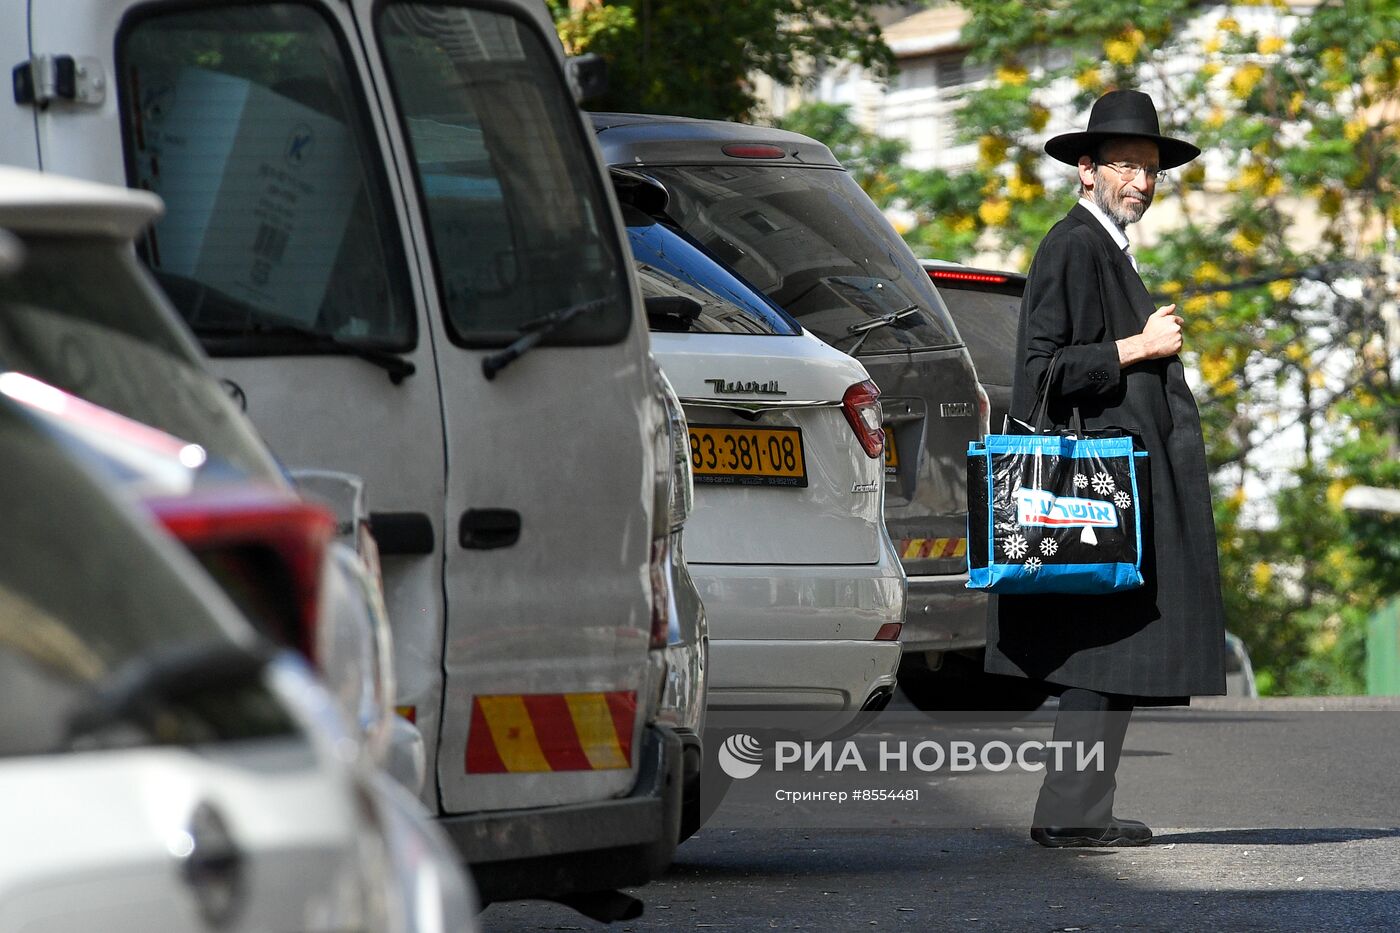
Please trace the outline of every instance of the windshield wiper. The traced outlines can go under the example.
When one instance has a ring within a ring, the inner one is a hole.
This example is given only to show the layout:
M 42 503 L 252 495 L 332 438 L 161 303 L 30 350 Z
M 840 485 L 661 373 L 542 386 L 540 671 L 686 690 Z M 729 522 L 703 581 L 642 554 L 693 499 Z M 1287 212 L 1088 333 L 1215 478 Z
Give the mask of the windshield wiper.
M 416 366 L 400 354 L 344 340 L 330 334 L 290 324 L 276 324 L 254 321 L 241 326 L 200 325 L 194 329 L 202 340 L 213 343 L 226 352 L 231 349 L 244 347 L 255 348 L 259 340 L 286 340 L 297 349 L 353 355 L 385 370 L 394 385 L 401 383 L 403 379 L 416 373 Z
M 117 723 L 127 723 L 152 731 L 163 713 L 187 700 L 235 689 L 258 682 L 269 659 L 264 650 L 221 640 L 159 648 L 125 663 L 109 676 L 94 685 L 92 696 L 67 718 L 67 746 L 77 738 L 98 733 Z
M 605 299 L 596 299 L 554 311 L 525 322 L 520 328 L 521 336 L 499 352 L 484 357 L 482 361 L 483 376 L 490 382 L 498 373 L 530 350 L 545 338 L 582 314 L 604 308 L 609 302 Z
M 855 342 L 844 351 L 848 354 L 853 356 L 872 331 L 895 323 L 918 312 L 919 308 L 917 304 L 912 304 L 900 310 L 881 315 L 866 321 L 851 325 L 847 329 L 847 335 L 859 335 Z

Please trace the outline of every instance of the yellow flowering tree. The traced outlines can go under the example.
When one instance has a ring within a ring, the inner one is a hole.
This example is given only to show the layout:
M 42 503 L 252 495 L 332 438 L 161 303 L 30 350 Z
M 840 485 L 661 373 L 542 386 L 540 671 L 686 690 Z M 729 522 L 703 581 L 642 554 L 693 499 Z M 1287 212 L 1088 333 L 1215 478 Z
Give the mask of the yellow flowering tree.
M 1266 691 L 1303 692 L 1361 691 L 1363 620 L 1381 598 L 1400 592 L 1400 528 L 1394 519 L 1345 513 L 1340 496 L 1353 483 L 1400 487 L 1399 323 L 1386 324 L 1400 296 L 1396 235 L 1400 212 L 1400 0 L 1339 0 L 1297 15 L 1281 0 L 1211 5 L 1188 0 L 1133 0 L 1109 5 L 1081 0 L 1025 5 L 1016 0 L 963 0 L 972 18 L 962 39 L 995 67 L 987 90 L 969 95 L 959 117 L 964 142 L 977 142 L 980 163 L 963 173 L 927 173 L 912 186 L 913 209 L 931 219 L 907 235 L 924 253 L 955 258 L 998 252 L 1012 265 L 1027 263 L 1037 241 L 1074 200 L 1069 173 L 1040 172 L 1052 166 L 1042 152 L 1046 109 L 1069 92 L 1080 120 L 1100 93 L 1123 86 L 1151 91 L 1168 133 L 1195 141 L 1207 154 L 1159 187 L 1154 217 L 1180 218 L 1140 255 L 1148 286 L 1180 307 L 1188 322 L 1187 363 L 1194 373 L 1212 466 L 1229 623 L 1249 644 Z M 1026 67 L 1046 59 L 1065 63 L 1049 72 Z

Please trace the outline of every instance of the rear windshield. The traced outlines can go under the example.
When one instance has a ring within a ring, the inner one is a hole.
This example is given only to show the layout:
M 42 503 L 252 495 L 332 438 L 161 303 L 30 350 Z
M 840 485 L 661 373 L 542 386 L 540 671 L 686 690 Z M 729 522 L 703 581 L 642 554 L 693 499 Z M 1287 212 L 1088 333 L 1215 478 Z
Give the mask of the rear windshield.
M 246 418 L 203 364 L 193 344 L 183 337 L 180 323 L 124 243 L 109 240 L 27 237 L 23 267 L 10 276 L 0 276 L 0 370 L 20 371 L 96 404 L 204 447 L 213 458 L 267 479 L 279 475 L 278 468 Z
M 546 315 L 587 304 L 592 308 L 544 339 L 547 343 L 571 345 L 606 344 L 622 340 L 631 323 L 624 255 L 599 170 L 592 158 L 576 106 L 567 94 L 554 55 L 536 29 L 506 13 L 437 3 L 407 2 L 382 5 L 377 18 L 378 33 L 406 133 L 431 236 L 441 297 L 452 338 L 467 346 L 498 346 L 512 341 Z
M 961 342 L 944 306 L 911 251 L 847 172 L 828 169 L 795 169 L 791 166 L 734 166 L 648 167 L 671 193 L 666 212 L 696 239 L 815 334 L 837 348 L 864 355 L 956 346 Z
M 41 755 L 82 749 L 213 742 L 289 733 L 293 724 L 254 671 L 230 656 L 234 634 L 207 605 L 188 560 L 137 526 L 136 520 L 69 459 L 65 451 L 12 404 L 0 399 L 0 462 L 5 463 L 5 481 L 0 484 L 0 514 L 5 515 L 5 533 L 0 536 L 0 709 L 0 757 Z M 198 661 L 198 677 L 177 674 Z
M 1022 288 L 1018 282 L 1005 285 L 974 285 L 945 280 L 937 282 L 937 288 L 951 314 L 972 358 L 980 380 L 987 384 L 1010 385 L 1012 380 L 1012 360 L 1016 343 Z
M 627 232 L 644 297 L 685 296 L 699 302 L 700 313 L 685 329 L 690 332 L 789 336 L 800 334 L 800 327 L 770 301 L 754 290 L 684 237 L 660 223 L 651 222 L 630 209 L 627 213 Z

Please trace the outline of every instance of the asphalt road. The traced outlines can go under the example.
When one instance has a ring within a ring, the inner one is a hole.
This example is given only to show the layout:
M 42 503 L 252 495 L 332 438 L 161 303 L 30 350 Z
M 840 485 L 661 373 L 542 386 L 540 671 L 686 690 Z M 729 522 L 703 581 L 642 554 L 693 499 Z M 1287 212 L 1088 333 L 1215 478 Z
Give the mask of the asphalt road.
M 920 802 L 889 801 L 861 810 L 830 802 L 798 805 L 774 802 L 772 788 L 831 789 L 893 783 L 892 779 L 845 773 L 737 782 L 710 824 L 681 847 L 667 876 L 632 893 L 647 905 L 642 918 L 614 924 L 612 930 L 1071 930 L 1400 930 L 1400 702 L 1341 700 L 1201 701 L 1190 710 L 1140 711 L 1133 719 L 1119 773 L 1118 814 L 1146 820 L 1158 832 L 1154 846 L 1130 849 L 1046 850 L 1029 841 L 1025 828 L 1040 775 L 1016 770 L 904 775 L 903 784 L 920 788 Z M 489 932 L 609 929 L 557 904 L 524 902 L 490 905 L 481 918 Z M 1051 714 L 1043 712 L 1024 721 L 970 730 L 978 740 L 1048 740 Z M 905 734 L 903 725 L 854 738 L 866 756 L 882 738 Z M 931 725 L 929 737 L 946 740 L 951 734 Z

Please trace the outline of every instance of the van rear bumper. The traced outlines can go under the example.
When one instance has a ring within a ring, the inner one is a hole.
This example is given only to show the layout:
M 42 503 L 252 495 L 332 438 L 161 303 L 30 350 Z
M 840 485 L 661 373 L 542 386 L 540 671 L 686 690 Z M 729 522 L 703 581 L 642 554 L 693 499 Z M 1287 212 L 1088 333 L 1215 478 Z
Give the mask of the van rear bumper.
M 626 797 L 565 806 L 444 816 L 437 820 L 470 867 L 483 902 L 528 898 L 546 899 L 576 893 L 610 890 L 644 884 L 664 872 L 672 860 L 679 833 L 682 804 L 684 750 L 682 740 L 670 727 L 649 726 L 644 735 L 637 782 Z
M 925 651 L 947 651 L 985 647 L 987 635 L 987 597 L 984 592 L 966 589 L 967 573 L 958 574 L 908 577 L 907 607 L 900 639 L 906 653 Z

